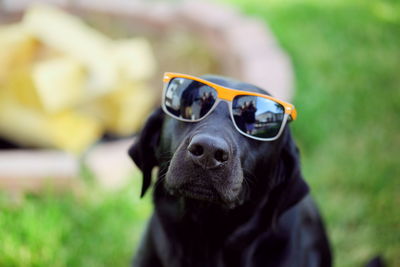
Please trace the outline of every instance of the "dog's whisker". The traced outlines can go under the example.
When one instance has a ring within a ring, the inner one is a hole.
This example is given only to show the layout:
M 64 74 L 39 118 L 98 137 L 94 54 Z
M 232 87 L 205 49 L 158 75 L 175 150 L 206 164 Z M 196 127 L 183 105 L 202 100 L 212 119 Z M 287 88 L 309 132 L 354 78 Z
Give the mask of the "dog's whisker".
M 254 185 L 255 185 L 256 176 L 249 171 L 247 171 L 247 170 L 243 168 L 243 179 L 247 184 L 250 187 Z
M 155 188 L 159 187 L 157 186 L 162 186 L 160 185 L 164 182 L 166 175 L 167 174 L 162 174 L 164 175 L 160 175 L 156 181 L 154 185 Z

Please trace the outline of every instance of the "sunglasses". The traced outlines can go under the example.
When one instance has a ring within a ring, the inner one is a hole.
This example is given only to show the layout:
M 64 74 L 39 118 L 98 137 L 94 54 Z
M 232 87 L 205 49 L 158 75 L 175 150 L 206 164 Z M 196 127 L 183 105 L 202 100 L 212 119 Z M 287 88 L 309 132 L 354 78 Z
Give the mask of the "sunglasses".
M 236 129 L 242 134 L 250 138 L 262 141 L 269 141 L 276 140 L 282 133 L 287 121 L 296 120 L 297 113 L 293 105 L 264 94 L 238 90 L 221 86 L 203 79 L 188 75 L 168 72 L 163 75 L 164 86 L 162 102 L 162 107 L 165 113 L 178 120 L 185 122 L 197 122 L 207 117 L 221 101 L 227 102 L 230 108 L 230 113 L 232 121 Z

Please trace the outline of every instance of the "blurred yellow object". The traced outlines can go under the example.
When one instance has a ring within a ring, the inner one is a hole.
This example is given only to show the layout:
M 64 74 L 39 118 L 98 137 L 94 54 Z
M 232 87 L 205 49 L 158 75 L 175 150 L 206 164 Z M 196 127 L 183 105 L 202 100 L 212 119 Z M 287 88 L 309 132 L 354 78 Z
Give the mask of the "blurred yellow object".
M 108 132 L 122 136 L 127 136 L 136 130 L 140 128 L 141 124 L 153 105 L 155 96 L 153 92 L 147 87 L 138 85 L 134 86 L 129 83 L 121 83 L 119 88 L 112 94 L 102 97 L 94 104 L 99 112 L 99 116 L 102 120 Z
M 30 68 L 26 67 L 24 68 L 16 69 L 12 70 L 3 83 L 0 87 L 0 91 L 4 91 L 2 98 L 7 99 L 14 101 L 16 106 L 20 106 L 26 108 L 30 108 L 34 110 L 42 110 L 42 105 L 36 90 L 35 90 Z
M 23 19 L 23 25 L 39 40 L 45 45 L 57 50 L 82 62 L 87 68 L 88 71 L 87 98 L 95 97 L 110 92 L 117 80 L 117 70 L 110 52 L 111 40 L 106 36 L 84 24 L 81 20 L 58 9 L 49 6 L 37 5 L 28 10 Z
M 51 115 L 17 105 L 11 101 L 3 98 L 2 99 L 0 94 L 0 131 L 3 137 L 8 138 L 25 146 L 36 146 L 39 144 L 43 147 L 52 147 L 61 149 L 75 153 L 81 153 L 82 149 L 86 148 L 101 136 L 102 132 L 102 128 L 98 121 L 91 117 L 86 115 L 80 114 L 75 111 L 65 111 Z
M 148 79 L 155 73 L 156 65 L 149 42 L 143 38 L 133 38 L 135 39 L 119 40 L 114 42 L 112 50 L 113 56 L 119 72 L 123 77 L 125 79 L 136 81 L 140 81 Z
M 33 68 L 33 73 L 32 71 L 34 85 L 44 109 L 50 113 L 60 111 L 74 106 L 80 103 L 84 94 L 84 87 L 86 79 L 84 70 L 81 64 L 72 58 L 64 57 L 52 59 L 36 63 Z
M 155 93 L 144 84 L 155 72 L 156 65 L 149 42 L 143 38 L 134 38 L 115 41 L 86 25 L 79 19 L 56 8 L 40 5 L 27 10 L 21 23 L 0 28 L 0 136 L 22 145 L 37 147 L 53 147 L 73 152 L 80 153 L 97 140 L 106 132 L 122 136 L 128 136 L 138 130 L 154 103 Z
M 0 27 L 0 85 L 10 74 L 10 72 L 17 69 L 26 68 L 27 65 L 32 62 L 36 52 L 38 48 L 38 43 L 32 35 L 30 35 L 26 29 L 19 25 L 11 25 L 13 26 Z

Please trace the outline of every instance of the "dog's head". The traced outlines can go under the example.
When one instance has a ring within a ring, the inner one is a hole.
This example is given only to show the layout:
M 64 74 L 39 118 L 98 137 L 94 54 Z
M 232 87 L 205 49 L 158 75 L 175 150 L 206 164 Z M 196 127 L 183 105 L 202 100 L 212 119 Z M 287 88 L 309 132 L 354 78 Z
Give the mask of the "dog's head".
M 142 190 L 142 197 L 151 183 L 151 174 L 153 167 L 159 166 L 159 174 L 157 185 L 162 187 L 169 196 L 181 199 L 189 199 L 216 204 L 227 209 L 233 209 L 247 202 L 268 200 L 269 205 L 273 205 L 279 214 L 298 202 L 308 192 L 308 188 L 302 179 L 299 168 L 298 151 L 293 141 L 288 126 L 276 141 L 260 141 L 248 138 L 237 131 L 232 122 L 226 102 L 221 102 L 211 114 L 199 122 L 182 122 L 165 115 L 161 109 L 156 110 L 148 119 L 137 141 L 129 150 L 129 154 L 142 171 L 144 180 Z M 204 79 L 223 86 L 237 89 L 265 93 L 265 91 L 251 85 L 216 76 L 204 76 Z

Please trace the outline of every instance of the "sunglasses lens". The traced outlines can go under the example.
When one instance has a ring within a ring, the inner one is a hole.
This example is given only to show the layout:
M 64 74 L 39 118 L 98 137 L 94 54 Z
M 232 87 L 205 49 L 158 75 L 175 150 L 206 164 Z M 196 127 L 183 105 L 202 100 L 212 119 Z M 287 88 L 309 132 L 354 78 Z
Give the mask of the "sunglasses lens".
M 284 117 L 284 107 L 280 104 L 274 101 L 264 98 L 256 96 L 241 95 L 235 97 L 232 104 L 234 121 L 237 127 L 243 132 L 252 136 L 265 139 L 277 136 L 282 125 Z
M 178 117 L 189 120 L 196 120 L 205 116 L 212 108 L 217 98 L 217 93 L 215 89 L 200 82 L 184 78 L 173 78 L 166 87 L 164 98 L 164 104 L 168 112 Z

